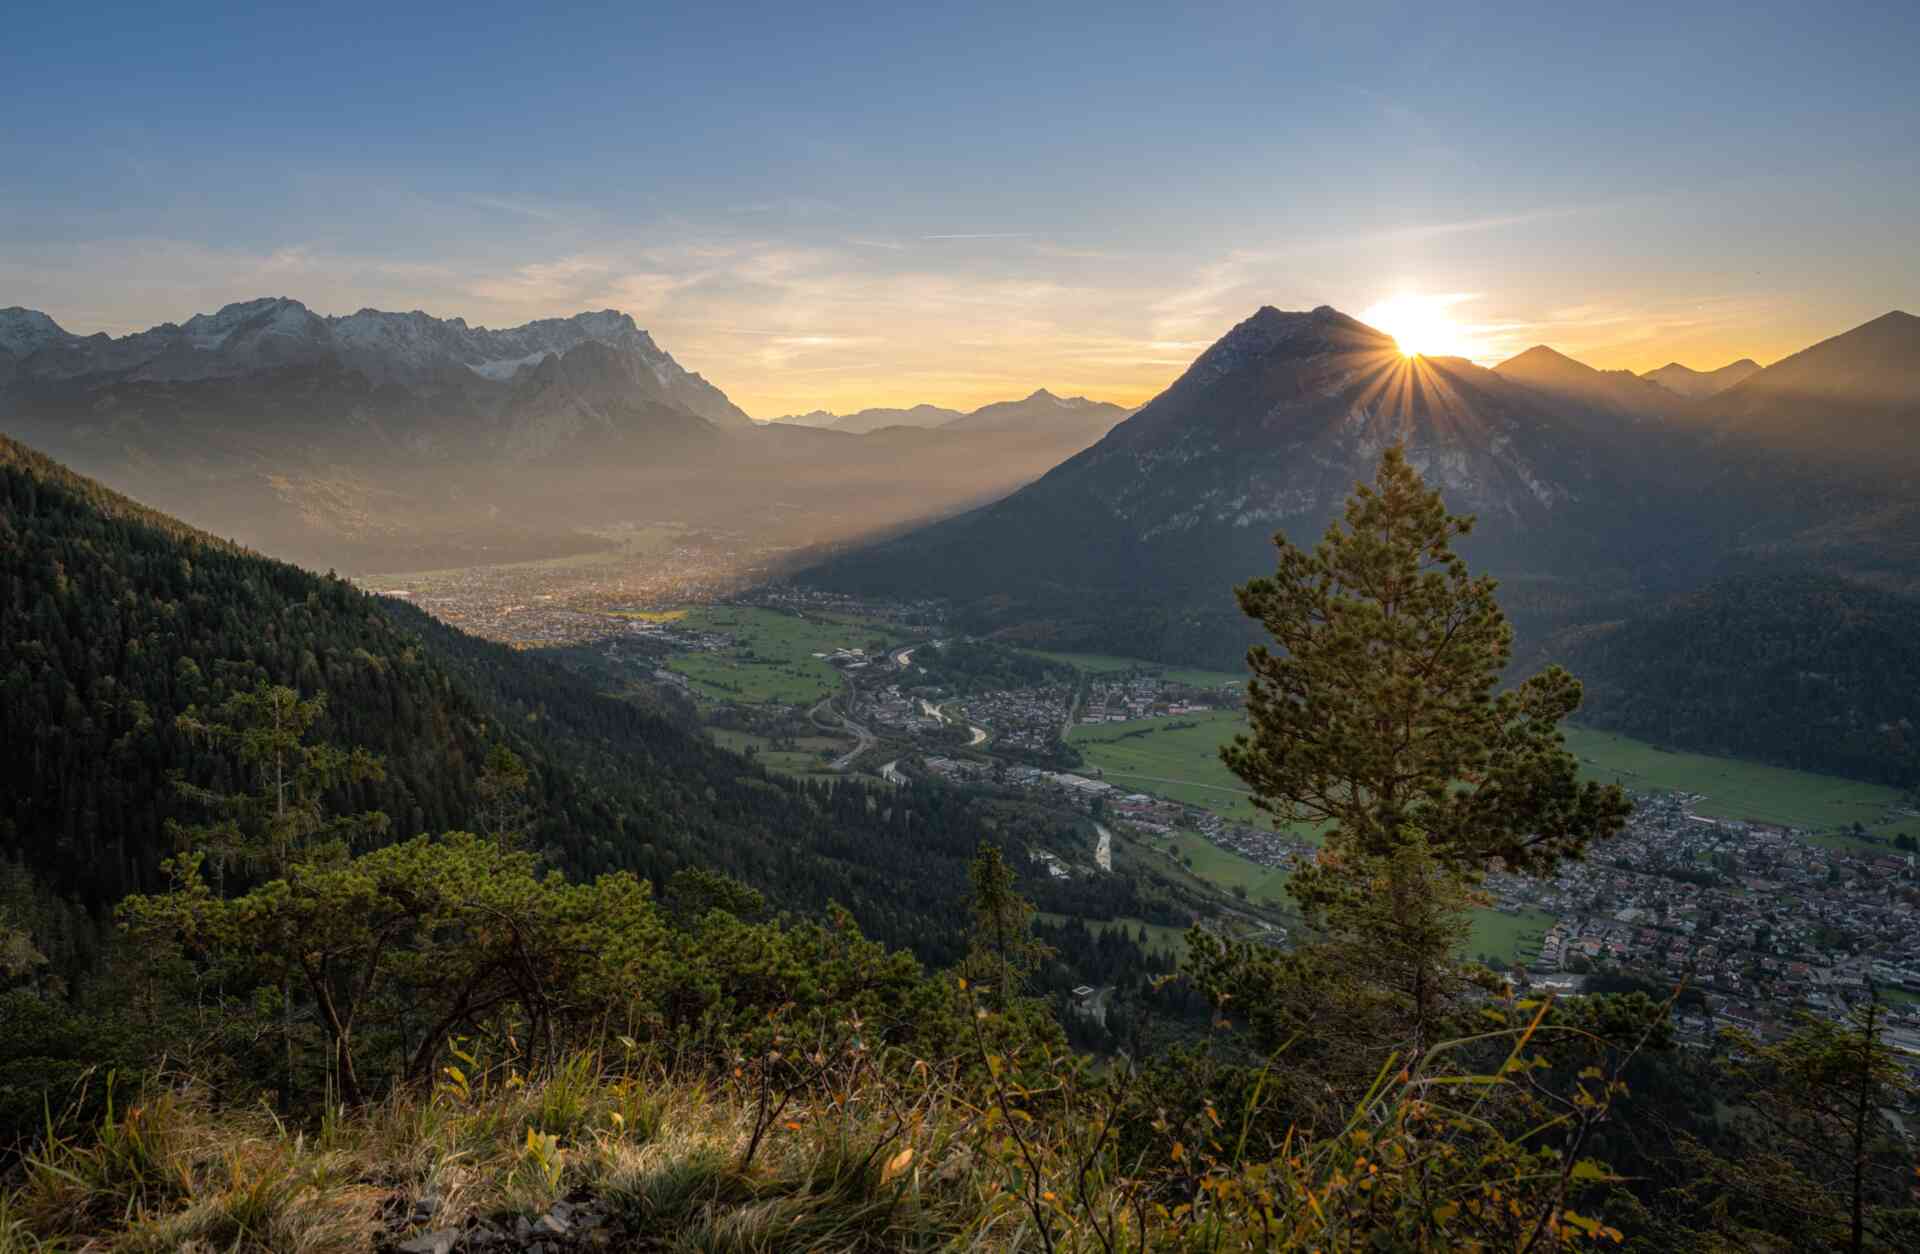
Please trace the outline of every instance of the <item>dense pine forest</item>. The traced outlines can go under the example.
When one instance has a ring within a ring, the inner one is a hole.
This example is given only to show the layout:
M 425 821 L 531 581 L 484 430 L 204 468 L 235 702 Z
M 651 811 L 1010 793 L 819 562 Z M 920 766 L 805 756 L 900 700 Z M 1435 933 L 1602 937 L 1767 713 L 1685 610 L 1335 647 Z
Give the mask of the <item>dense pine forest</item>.
M 1238 589 L 1241 607 L 1273 641 L 1250 657 L 1249 732 L 1226 761 L 1276 818 L 1320 824 L 1325 846 L 1286 885 L 1303 927 L 1291 945 L 1194 926 L 1178 963 L 1119 930 L 1036 919 L 1036 909 L 1174 923 L 1184 907 L 1171 886 L 1123 877 L 1058 886 L 1026 872 L 1028 847 L 1076 839 L 1069 821 L 998 793 L 794 784 L 699 739 L 664 711 L 603 696 L 565 670 L 174 524 L 10 444 L 0 444 L 0 631 L 7 789 L 0 900 L 0 1251 L 1046 1250 L 1902 1250 L 1915 1245 L 1913 1086 L 1871 987 L 1844 1013 L 1690 1050 L 1672 1032 L 1690 990 L 1601 979 L 1577 999 L 1534 994 L 1459 956 L 1486 867 L 1541 871 L 1604 850 L 1628 810 L 1619 790 L 1581 781 L 1556 729 L 1582 702 L 1580 682 L 1556 667 L 1509 683 L 1514 638 L 1493 592 L 1451 549 L 1469 531 L 1394 451 L 1316 550 L 1280 545 L 1275 573 Z
M 1550 652 L 1585 677 L 1589 692 L 1581 721 L 1668 747 L 1717 753 L 1907 788 L 1920 785 L 1920 637 L 1914 632 L 1920 602 L 1842 579 L 1812 575 L 1753 576 L 1725 579 L 1623 621 L 1577 633 Z

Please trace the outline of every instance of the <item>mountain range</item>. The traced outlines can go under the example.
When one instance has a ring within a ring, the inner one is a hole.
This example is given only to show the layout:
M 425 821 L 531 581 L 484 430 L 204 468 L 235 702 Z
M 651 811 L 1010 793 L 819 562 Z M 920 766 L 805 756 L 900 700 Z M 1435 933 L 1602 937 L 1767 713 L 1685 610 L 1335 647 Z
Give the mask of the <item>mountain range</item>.
M 1704 372 L 1694 370 L 1678 362 L 1671 362 L 1660 368 L 1643 373 L 1640 377 L 1655 383 L 1679 396 L 1693 398 L 1713 395 L 1739 383 L 1763 367 L 1749 358 L 1743 358 L 1718 369 Z
M 1271 535 L 1308 544 L 1335 518 L 1355 482 L 1370 479 L 1382 449 L 1397 442 L 1453 510 L 1478 517 L 1463 551 L 1475 565 L 1497 573 L 1526 658 L 1553 661 L 1604 624 L 1619 627 L 1671 612 L 1676 597 L 1798 570 L 1836 581 L 1811 602 L 1830 615 L 1853 589 L 1861 599 L 1920 593 L 1920 511 L 1910 477 L 1920 461 L 1920 320 L 1897 311 L 1814 346 L 1708 396 L 1687 399 L 1627 372 L 1597 371 L 1543 347 L 1487 370 L 1459 358 L 1403 358 L 1389 337 L 1329 307 L 1290 313 L 1266 307 L 1230 330 L 1167 389 L 1101 440 L 1006 499 L 873 545 L 824 555 L 796 579 L 865 594 L 950 597 L 962 628 L 1011 640 L 1236 669 L 1256 629 L 1238 613 L 1230 589 L 1272 568 Z M 1583 657 L 1604 672 L 1648 671 L 1632 643 Z M 1779 691 L 1756 682 L 1745 698 L 1787 708 Z M 1597 692 L 1610 701 L 1633 686 L 1603 674 Z M 1669 639 L 1671 630 L 1618 632 L 1619 641 Z M 1794 646 L 1804 666 L 1818 666 L 1818 651 Z
M 1080 397 L 1060 397 L 1043 388 L 1019 400 L 992 403 L 972 411 L 960 411 L 927 404 L 906 408 L 870 408 L 843 415 L 821 410 L 770 419 L 769 423 L 862 434 L 893 427 L 955 431 L 1024 431 L 1046 428 L 1087 430 L 1094 439 L 1133 412 L 1121 406 Z
M 1390 443 L 1404 443 L 1414 464 L 1459 508 L 1482 516 L 1475 549 L 1548 574 L 1613 547 L 1652 552 L 1657 536 L 1641 529 L 1651 498 L 1668 492 L 1670 471 L 1649 480 L 1635 472 L 1634 423 L 1620 408 L 1453 358 L 1404 358 L 1390 337 L 1329 307 L 1291 314 L 1268 307 L 1242 322 L 1199 357 L 1175 383 L 1095 444 L 1005 500 L 863 551 L 837 556 L 802 577 L 851 590 L 924 595 L 941 588 L 972 612 L 974 626 L 1067 644 L 1088 644 L 1145 657 L 1234 660 L 1245 637 L 1229 589 L 1271 564 L 1269 537 L 1278 528 L 1297 536 L 1316 534 Z
M 316 565 L 395 569 L 566 553 L 600 543 L 585 533 L 638 515 L 744 532 L 766 545 L 789 546 L 858 536 L 979 503 L 1011 490 L 1097 438 L 1126 411 L 1090 401 L 1034 396 L 951 418 L 953 430 L 810 431 L 793 424 L 757 425 L 714 384 L 681 366 L 628 316 L 612 309 L 496 330 L 416 312 L 320 316 L 296 300 L 277 297 L 245 302 L 122 337 L 72 335 L 38 310 L 0 309 L 0 429 L 210 530 Z

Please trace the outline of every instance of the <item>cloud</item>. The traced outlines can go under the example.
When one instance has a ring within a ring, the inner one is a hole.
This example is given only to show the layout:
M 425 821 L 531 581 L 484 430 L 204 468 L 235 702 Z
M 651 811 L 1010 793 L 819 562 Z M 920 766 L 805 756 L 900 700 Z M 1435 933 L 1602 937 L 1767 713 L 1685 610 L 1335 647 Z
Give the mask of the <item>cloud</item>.
M 564 211 L 544 205 L 491 196 L 478 195 L 466 197 L 466 203 L 507 214 L 547 223 L 562 223 L 570 220 L 572 215 Z

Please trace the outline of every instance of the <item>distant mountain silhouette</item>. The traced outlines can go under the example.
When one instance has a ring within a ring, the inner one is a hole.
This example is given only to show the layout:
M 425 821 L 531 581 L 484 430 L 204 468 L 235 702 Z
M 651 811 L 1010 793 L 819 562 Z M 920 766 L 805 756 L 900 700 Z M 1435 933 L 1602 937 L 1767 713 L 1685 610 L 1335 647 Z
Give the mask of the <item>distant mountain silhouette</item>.
M 863 434 L 891 427 L 970 432 L 1024 432 L 1047 428 L 1089 427 L 1089 442 L 1129 413 L 1122 407 L 1081 397 L 1061 398 L 1043 388 L 1019 400 L 992 403 L 968 412 L 924 404 L 908 408 L 872 408 L 841 415 L 823 410 L 774 418 L 768 424 L 826 429 L 853 434 Z
M 807 430 L 820 422 L 756 424 L 705 378 L 684 369 L 625 314 L 608 310 L 493 330 L 417 312 L 321 317 L 296 300 L 271 296 L 122 337 L 72 335 L 38 310 L 0 309 L 0 427 L 87 472 L 204 527 L 290 559 L 363 571 L 426 568 L 575 553 L 605 544 L 591 533 L 639 517 L 721 529 L 763 546 L 789 548 L 871 534 L 967 508 L 1009 492 L 1100 437 L 1122 410 L 1044 393 L 972 414 L 930 406 L 833 418 L 835 430 Z M 948 422 L 979 419 L 976 426 L 946 432 Z
M 1733 444 L 1787 453 L 1825 464 L 1845 464 L 1901 474 L 1920 465 L 1920 317 L 1896 310 L 1786 358 L 1699 403 L 1693 417 Z
M 1385 335 L 1325 306 L 1305 314 L 1263 308 L 1202 354 L 1178 381 L 1096 444 L 1005 500 L 883 543 L 826 557 L 799 578 L 849 590 L 952 598 L 959 622 L 973 630 L 1153 658 L 1233 664 L 1252 632 L 1233 606 L 1230 588 L 1271 568 L 1270 534 L 1279 529 L 1299 543 L 1316 539 L 1357 481 L 1370 478 L 1382 449 L 1396 440 L 1453 509 L 1479 518 L 1465 552 L 1503 580 L 1502 598 L 1527 641 L 1581 623 L 1613 620 L 1715 575 L 1815 569 L 1909 593 L 1920 591 L 1920 509 L 1910 471 L 1920 453 L 1920 320 L 1894 313 L 1781 362 L 1714 396 L 1691 402 L 1627 372 L 1598 371 L 1543 347 L 1486 371 L 1458 358 L 1402 358 Z
M 1676 395 L 1657 384 L 1625 370 L 1605 371 L 1595 369 L 1541 344 L 1495 366 L 1494 372 L 1511 381 L 1527 386 L 1549 397 L 1566 399 L 1591 409 L 1639 418 L 1658 416 L 1673 407 Z
M 1043 388 L 1020 400 L 990 404 L 942 424 L 942 431 L 975 433 L 1078 429 L 1085 431 L 1090 440 L 1105 434 L 1115 424 L 1128 416 L 1128 411 L 1121 406 L 1080 397 L 1062 398 Z
M 1713 395 L 1737 384 L 1761 369 L 1760 365 L 1747 357 L 1715 370 L 1704 372 L 1694 370 L 1678 362 L 1672 362 L 1660 368 L 1644 373 L 1639 377 L 1658 384 L 1677 395 L 1686 398 L 1697 398 Z
M 1629 464 L 1638 452 L 1617 440 L 1621 416 L 1530 387 L 1457 358 L 1403 358 L 1390 337 L 1328 307 L 1288 314 L 1269 307 L 1255 313 L 1200 356 L 1178 381 L 1088 449 L 1003 501 L 876 547 L 832 558 L 801 578 L 867 592 L 952 596 L 974 627 L 1155 657 L 1232 661 L 1248 634 L 1232 603 L 1231 586 L 1271 568 L 1271 532 L 1315 539 L 1359 479 L 1370 478 L 1381 450 L 1397 441 L 1455 508 L 1481 516 L 1473 545 L 1512 573 L 1544 572 L 1608 554 L 1651 551 L 1649 501 L 1670 489 L 1659 477 L 1635 476 Z M 1604 595 L 1607 579 L 1597 572 L 1579 596 Z

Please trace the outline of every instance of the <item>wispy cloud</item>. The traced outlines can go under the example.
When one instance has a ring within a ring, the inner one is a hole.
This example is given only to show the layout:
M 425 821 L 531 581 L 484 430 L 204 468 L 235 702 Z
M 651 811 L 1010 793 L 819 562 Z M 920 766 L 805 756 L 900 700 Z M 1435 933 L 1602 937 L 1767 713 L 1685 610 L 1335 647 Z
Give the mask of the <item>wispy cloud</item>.
M 998 240 L 1031 238 L 1033 232 L 993 232 L 991 233 L 941 233 L 920 235 L 919 239 L 927 241 L 958 240 Z
M 559 209 L 546 205 L 485 195 L 478 195 L 465 198 L 468 204 L 510 215 L 546 223 L 560 223 L 570 220 L 571 215 Z

